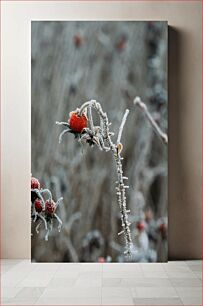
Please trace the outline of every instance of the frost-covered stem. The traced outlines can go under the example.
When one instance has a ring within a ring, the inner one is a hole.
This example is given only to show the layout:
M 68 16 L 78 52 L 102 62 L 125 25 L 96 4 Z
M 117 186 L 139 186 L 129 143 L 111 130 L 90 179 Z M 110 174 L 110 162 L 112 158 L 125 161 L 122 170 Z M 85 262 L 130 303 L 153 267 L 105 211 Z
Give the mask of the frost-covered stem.
M 37 225 L 35 229 L 37 234 L 39 234 L 39 227 L 41 226 L 42 222 L 40 221 Z
M 56 204 L 56 208 L 59 206 L 63 199 L 63 197 L 61 197 L 57 200 Z
M 117 140 L 117 144 L 119 144 L 121 140 L 123 129 L 126 122 L 127 117 L 129 113 L 129 111 L 130 110 L 126 109 L 124 116 L 123 116 L 121 124 L 119 130 Z
M 120 153 L 116 152 L 116 155 L 114 152 L 114 158 L 116 162 L 117 173 L 118 179 L 118 185 L 117 189 L 118 201 L 120 209 L 121 215 L 121 219 L 122 223 L 123 231 L 125 237 L 126 249 L 126 255 L 130 256 L 131 254 L 131 250 L 132 242 L 130 228 L 129 229 L 130 224 L 128 220 L 128 216 L 126 208 L 126 194 L 125 189 L 129 187 L 124 185 L 123 172 L 121 158 Z
M 66 129 L 60 133 L 59 138 L 59 143 L 63 142 L 62 141 L 62 137 L 63 139 L 64 134 L 68 133 L 70 131 L 69 127 L 68 129 Z
M 131 256 L 131 252 L 132 240 L 131 236 L 130 227 L 129 229 L 130 224 L 128 221 L 128 216 L 126 208 L 126 196 L 125 189 L 129 187 L 124 185 L 124 179 L 123 175 L 122 162 L 121 163 L 122 158 L 119 151 L 117 147 L 113 142 L 111 138 L 111 133 L 109 129 L 109 125 L 107 114 L 103 112 L 100 103 L 94 100 L 90 100 L 92 101 L 85 102 L 81 107 L 79 110 L 79 114 L 83 115 L 82 114 L 85 110 L 86 108 L 90 107 L 94 108 L 97 112 L 100 118 L 103 123 L 103 137 L 112 152 L 116 165 L 117 174 L 118 178 L 118 184 L 117 188 L 118 202 L 121 214 L 121 220 L 123 229 L 123 233 L 125 238 L 126 248 L 125 254 L 129 256 Z M 119 133 L 120 134 L 119 138 L 121 137 L 123 128 L 129 111 L 127 110 L 123 118 L 121 126 Z
M 68 127 L 69 127 L 68 123 L 66 122 L 62 122 L 56 121 L 55 123 L 58 125 L 62 125 Z
M 43 209 L 45 208 L 45 203 L 44 199 L 41 194 L 41 190 L 35 189 L 31 189 L 31 192 L 35 192 L 40 199 L 41 199 L 42 203 Z
M 50 231 L 51 230 L 47 229 L 47 232 L 45 236 L 45 241 L 48 241 L 48 239 Z
M 79 220 L 81 217 L 82 216 L 81 212 L 77 212 L 73 214 L 68 221 L 68 223 L 67 223 L 65 228 L 67 233 L 70 234 L 70 232 L 74 222 Z
M 47 223 L 45 219 L 42 215 L 38 214 L 39 218 L 42 219 L 43 223 L 44 221 L 45 229 L 48 230 L 48 228 Z
M 90 106 L 89 105 L 87 109 L 88 113 L 88 116 L 90 127 L 91 130 L 94 131 L 94 126 L 93 122 L 92 111 Z
M 53 201 L 52 200 L 52 195 L 49 189 L 43 189 L 39 191 L 42 193 L 40 194 L 45 193 L 47 193 L 49 197 L 49 200 Z
M 57 220 L 59 225 L 58 226 L 58 231 L 60 232 L 62 226 L 62 222 L 60 218 L 59 218 L 57 214 L 54 214 L 54 216 Z
M 168 143 L 168 138 L 167 134 L 164 133 L 157 124 L 149 112 L 147 107 L 145 103 L 141 101 L 140 97 L 136 97 L 134 100 L 134 105 L 136 106 L 137 104 L 140 108 L 145 114 L 152 127 L 156 133 L 158 135 L 165 145 L 169 144 Z

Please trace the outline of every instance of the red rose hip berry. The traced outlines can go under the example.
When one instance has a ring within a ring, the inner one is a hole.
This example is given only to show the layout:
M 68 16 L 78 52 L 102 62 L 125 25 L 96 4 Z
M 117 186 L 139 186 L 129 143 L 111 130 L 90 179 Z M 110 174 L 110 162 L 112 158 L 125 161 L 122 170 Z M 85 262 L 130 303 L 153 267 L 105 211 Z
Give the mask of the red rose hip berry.
M 40 189 L 40 185 L 39 180 L 33 177 L 31 179 L 31 189 Z
M 98 260 L 99 263 L 105 263 L 106 261 L 104 257 L 99 257 Z
M 82 47 L 81 46 L 83 42 L 83 41 L 82 37 L 78 34 L 73 37 L 75 47 L 80 48 L 78 47 Z
M 68 121 L 70 128 L 73 132 L 80 133 L 81 133 L 84 128 L 87 128 L 88 120 L 85 114 L 80 115 L 76 112 L 71 112 L 70 115 L 69 121 Z
M 39 199 L 37 199 L 34 201 L 35 209 L 37 212 L 41 212 L 43 208 L 42 203 L 43 202 Z
M 138 222 L 136 226 L 139 231 L 143 231 L 145 229 L 145 225 L 144 222 L 140 221 L 142 222 Z
M 47 200 L 45 203 L 45 207 L 46 213 L 51 214 L 49 215 L 53 215 L 55 213 L 56 207 L 56 203 L 52 200 Z
M 162 238 L 166 238 L 167 236 L 167 225 L 165 223 L 161 223 L 159 226 L 159 228 L 158 228 L 162 237 Z

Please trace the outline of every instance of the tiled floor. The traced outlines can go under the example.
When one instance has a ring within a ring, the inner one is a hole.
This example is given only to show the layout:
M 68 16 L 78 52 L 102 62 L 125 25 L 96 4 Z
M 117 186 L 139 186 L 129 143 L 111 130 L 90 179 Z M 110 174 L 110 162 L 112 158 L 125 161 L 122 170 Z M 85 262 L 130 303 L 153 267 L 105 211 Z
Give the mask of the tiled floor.
M 1 305 L 194 305 L 202 305 L 202 261 L 189 261 L 149 264 L 90 264 L 38 263 L 31 263 L 27 260 L 1 260 L 1 294 L 2 298 Z

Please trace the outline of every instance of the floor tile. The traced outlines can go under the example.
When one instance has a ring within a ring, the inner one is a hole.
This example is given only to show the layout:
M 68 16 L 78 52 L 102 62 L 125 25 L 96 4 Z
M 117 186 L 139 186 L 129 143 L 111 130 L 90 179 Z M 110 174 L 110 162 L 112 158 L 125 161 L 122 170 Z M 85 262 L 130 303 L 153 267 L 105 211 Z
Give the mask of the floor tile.
M 81 265 L 80 272 L 91 272 L 89 271 L 96 272 L 94 271 L 98 272 L 101 272 L 103 268 L 103 264 L 99 263 L 84 263 Z M 105 267 L 105 264 L 104 265 Z
M 121 286 L 123 279 L 119 278 L 103 278 L 102 281 L 102 287 L 121 287 Z
M 194 274 L 197 278 L 202 279 L 202 272 L 197 272 L 193 271 Z
M 10 287 L 3 287 L 2 289 L 1 287 L 1 292 L 2 298 L 14 298 L 18 293 L 21 289 L 22 288 Z
M 121 286 L 126 287 L 132 287 L 130 288 L 137 287 L 170 287 L 171 285 L 171 283 L 169 279 L 167 278 L 148 278 L 144 277 L 146 278 L 135 279 L 131 278 L 127 279 L 122 279 L 121 282 Z
M 41 287 L 25 287 L 23 288 L 17 293 L 16 298 L 36 298 L 34 297 L 39 298 L 41 296 L 45 288 Z
M 155 279 L 160 278 L 158 279 L 163 278 L 168 278 L 168 274 L 164 271 L 157 271 L 151 272 L 153 271 L 144 271 L 143 274 L 144 277 L 147 278 L 157 278 Z
M 126 264 L 120 263 L 109 263 L 107 264 L 103 264 L 103 272 L 121 272 L 131 271 L 133 273 L 142 273 L 142 268 L 140 264 L 138 263 L 124 263 Z
M 159 305 L 171 305 L 169 306 L 183 305 L 183 302 L 178 298 L 134 298 L 133 301 L 134 301 L 134 305 L 148 305 L 152 306 Z
M 183 305 L 191 305 L 189 306 L 203 305 L 203 302 L 201 297 L 189 297 L 191 298 L 186 297 L 182 297 L 181 299 L 183 303 Z
M 143 276 L 143 272 L 136 272 L 131 270 L 127 270 L 119 271 L 120 270 L 115 271 L 107 270 L 108 271 L 103 271 L 103 277 L 106 278 L 142 278 Z
M 101 279 L 102 277 L 102 271 L 91 271 L 87 272 L 88 271 L 84 272 L 80 272 L 79 274 L 79 277 L 82 279 L 96 279 L 94 278 Z
M 186 260 L 185 263 L 190 266 L 193 265 L 202 265 L 202 260 Z
M 140 266 L 143 271 L 152 272 L 160 272 L 164 271 L 164 267 L 163 264 L 159 263 L 140 263 Z
M 178 294 L 181 298 L 184 297 L 189 297 L 187 298 L 196 297 L 202 297 L 202 287 L 176 287 L 176 290 Z
M 68 269 L 62 269 L 58 270 L 55 274 L 55 277 L 66 278 L 72 278 L 70 279 L 77 278 L 79 276 L 80 272 L 80 270 L 77 271 L 77 268 L 74 272 L 74 270 L 72 271 Z
M 82 268 L 82 264 L 78 263 L 65 263 L 67 264 L 62 263 L 60 264 L 59 262 L 58 272 L 63 271 L 67 273 L 74 272 L 80 272 Z
M 7 272 L 13 268 L 13 265 L 2 265 L 1 270 L 1 272 L 0 270 L 1 274 L 3 274 Z
M 101 288 L 77 287 L 75 286 L 71 288 L 67 288 L 49 289 L 45 289 L 45 290 L 42 295 L 42 297 L 51 298 L 78 298 L 78 296 L 81 298 L 91 297 L 92 298 L 100 298 L 101 296 Z
M 133 297 L 144 298 L 163 298 L 161 297 L 168 298 L 174 298 L 179 297 L 177 293 L 173 287 L 157 287 L 159 288 L 153 287 L 138 287 L 132 290 Z
M 162 268 L 167 272 L 180 272 L 191 273 L 191 268 L 190 270 L 189 266 L 185 265 L 167 265 Z
M 200 264 L 196 264 L 198 265 L 194 265 L 188 266 L 191 271 L 196 272 L 202 272 L 202 265 Z
M 2 275 L 2 280 L 3 286 L 12 287 L 16 286 L 24 279 L 34 270 L 36 266 L 32 266 L 32 264 L 25 262 L 27 263 L 20 262 L 10 270 Z
M 180 278 L 184 279 L 182 278 L 188 278 L 186 279 L 191 278 L 197 278 L 197 277 L 192 271 L 190 272 L 185 272 L 176 271 L 172 272 L 166 272 L 169 278 Z
M 122 305 L 120 306 L 128 305 L 126 306 L 134 305 L 134 303 L 132 297 L 128 297 L 122 298 L 121 297 L 117 298 L 118 297 L 112 298 L 104 298 L 106 297 L 102 298 L 102 305 L 115 305 L 117 306 Z
M 200 279 L 196 278 L 182 278 L 184 279 L 180 278 L 171 278 L 169 279 L 173 287 L 200 287 L 202 282 L 201 281 Z
M 91 305 L 97 306 L 101 305 L 101 298 L 95 298 L 85 297 L 87 298 L 81 297 L 83 298 L 79 297 L 71 298 L 73 297 L 59 298 L 43 298 L 45 297 L 38 299 L 35 305 L 52 305 L 56 306 L 61 305 L 86 305 L 84 306 Z
M 108 288 L 110 287 L 105 287 L 103 288 L 102 289 L 102 299 L 105 298 L 129 298 L 127 297 L 131 296 L 131 292 L 130 288 L 118 287 L 114 287 Z
M 34 276 L 36 277 L 29 276 L 17 284 L 17 286 L 22 287 L 44 287 L 48 286 L 48 285 L 50 281 L 53 277 L 53 275 L 49 275 L 45 274 L 46 275 L 39 277 L 41 276 Z
M 76 279 L 75 277 L 75 279 L 69 278 L 61 278 L 53 277 L 53 279 L 48 283 L 47 288 L 51 289 L 52 287 L 53 289 L 62 288 L 73 287 L 75 285 Z
M 75 286 L 82 287 L 93 287 L 91 288 L 97 287 L 101 287 L 102 285 L 102 278 L 82 278 L 79 276 L 77 280 L 75 282 Z
M 28 260 L 3 260 L 1 273 L 2 283 L 3 305 L 106 305 L 147 305 L 202 305 L 202 261 L 176 261 L 165 263 L 110 264 L 74 263 L 32 263 Z
M 10 299 L 4 304 L 2 305 L 13 305 L 11 306 L 18 305 L 24 305 L 28 306 L 33 305 L 35 304 L 38 298 L 36 297 L 32 297 L 27 298 L 16 298 Z
M 165 264 L 170 265 L 178 265 L 178 266 L 182 265 L 186 265 L 187 264 L 185 260 L 178 260 L 172 261 L 173 260 L 169 261 Z

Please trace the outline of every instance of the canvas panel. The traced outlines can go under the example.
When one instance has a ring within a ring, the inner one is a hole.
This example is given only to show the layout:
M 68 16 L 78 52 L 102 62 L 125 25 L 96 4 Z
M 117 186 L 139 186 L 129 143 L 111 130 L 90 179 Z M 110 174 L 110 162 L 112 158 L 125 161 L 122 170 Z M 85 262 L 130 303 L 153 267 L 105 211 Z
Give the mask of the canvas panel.
M 168 121 L 167 116 L 167 22 L 157 21 L 32 21 L 31 62 L 32 86 L 31 90 L 32 142 L 31 214 L 32 222 L 31 234 L 32 262 L 167 262 L 167 181 L 168 176 L 167 159 L 167 149 L 168 145 L 167 132 Z

